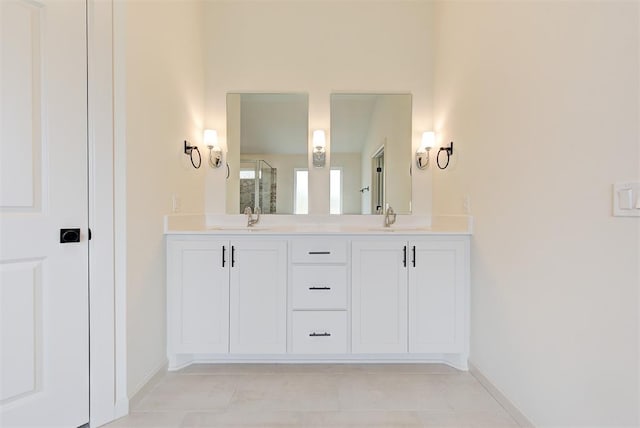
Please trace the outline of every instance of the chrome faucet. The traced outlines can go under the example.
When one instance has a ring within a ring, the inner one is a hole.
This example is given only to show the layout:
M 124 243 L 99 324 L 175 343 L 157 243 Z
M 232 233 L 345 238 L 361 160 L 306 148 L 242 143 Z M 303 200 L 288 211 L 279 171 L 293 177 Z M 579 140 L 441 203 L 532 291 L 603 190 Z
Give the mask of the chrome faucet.
M 256 206 L 255 212 L 256 216 L 255 218 L 253 217 L 252 208 L 249 206 L 247 206 L 244 211 L 244 214 L 247 215 L 247 227 L 251 227 L 259 222 L 260 216 L 260 208 Z
M 396 222 L 396 214 L 391 206 L 387 204 L 384 217 L 384 227 L 389 227 Z

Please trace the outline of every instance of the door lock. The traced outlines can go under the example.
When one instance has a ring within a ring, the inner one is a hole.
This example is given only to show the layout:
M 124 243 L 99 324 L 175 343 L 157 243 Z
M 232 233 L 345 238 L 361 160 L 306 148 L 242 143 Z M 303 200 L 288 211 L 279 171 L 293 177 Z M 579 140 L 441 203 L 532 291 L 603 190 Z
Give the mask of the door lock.
M 69 229 L 60 229 L 60 243 L 67 243 L 80 242 L 80 229 L 78 228 L 71 228 Z

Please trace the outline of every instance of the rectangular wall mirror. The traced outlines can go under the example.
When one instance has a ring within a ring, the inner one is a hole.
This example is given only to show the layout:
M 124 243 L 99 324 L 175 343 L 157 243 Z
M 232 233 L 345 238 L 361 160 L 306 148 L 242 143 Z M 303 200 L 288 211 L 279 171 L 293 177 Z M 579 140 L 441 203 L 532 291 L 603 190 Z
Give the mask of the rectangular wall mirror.
M 227 160 L 228 166 L 226 214 L 240 214 L 248 206 L 254 210 L 259 207 L 263 214 L 304 214 L 308 212 L 306 171 L 308 167 L 308 94 L 228 93 L 227 98 Z
M 371 214 L 382 213 L 386 203 L 391 205 L 396 213 L 407 214 L 411 213 L 411 161 L 412 99 L 410 94 L 331 94 L 331 129 L 330 150 L 331 154 L 330 191 L 330 213 L 335 214 Z

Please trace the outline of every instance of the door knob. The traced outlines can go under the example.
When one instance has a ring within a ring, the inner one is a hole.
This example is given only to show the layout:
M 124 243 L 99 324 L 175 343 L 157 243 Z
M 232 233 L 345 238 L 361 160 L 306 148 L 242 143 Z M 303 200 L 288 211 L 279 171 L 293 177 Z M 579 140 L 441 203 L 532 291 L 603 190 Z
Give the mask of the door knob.
M 60 229 L 60 243 L 67 243 L 80 242 L 80 229 L 78 228 L 71 228 L 69 229 Z

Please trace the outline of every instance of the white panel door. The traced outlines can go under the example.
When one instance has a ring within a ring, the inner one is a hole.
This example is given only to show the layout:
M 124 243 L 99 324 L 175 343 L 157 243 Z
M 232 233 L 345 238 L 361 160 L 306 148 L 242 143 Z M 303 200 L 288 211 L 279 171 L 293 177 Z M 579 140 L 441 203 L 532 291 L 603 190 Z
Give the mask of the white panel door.
M 280 354 L 286 352 L 287 271 L 286 242 L 261 240 L 252 241 L 232 241 L 232 262 L 230 279 L 230 352 L 236 354 Z
M 457 241 L 434 241 L 430 242 L 410 242 L 411 260 L 409 274 L 409 351 L 413 353 L 456 353 L 462 351 L 464 346 L 465 280 L 465 242 Z
M 352 353 L 407 353 L 407 285 L 406 240 L 395 241 L 354 241 L 352 245 Z
M 169 241 L 167 254 L 168 314 L 168 343 L 170 354 L 181 353 L 228 353 L 229 315 L 229 267 L 230 263 L 229 242 L 225 240 L 211 240 L 203 241 Z
M 0 6 L 0 317 L 0 426 L 76 427 L 89 422 L 88 312 L 87 173 L 87 116 L 86 5 L 85 0 L 1 0 Z M 81 228 L 80 242 L 60 244 L 60 228 Z

